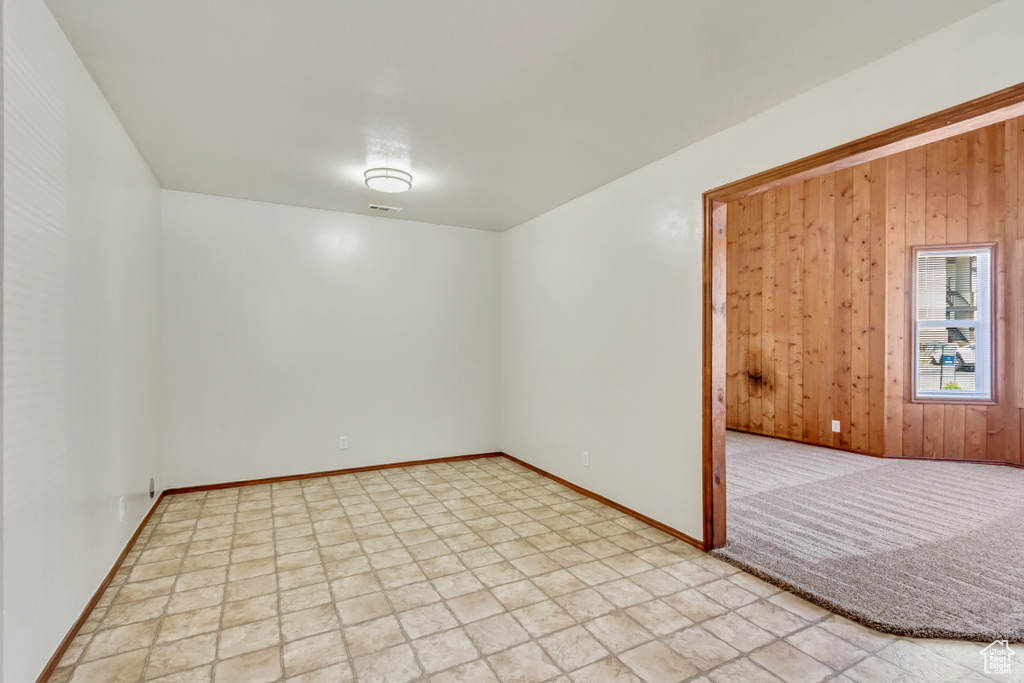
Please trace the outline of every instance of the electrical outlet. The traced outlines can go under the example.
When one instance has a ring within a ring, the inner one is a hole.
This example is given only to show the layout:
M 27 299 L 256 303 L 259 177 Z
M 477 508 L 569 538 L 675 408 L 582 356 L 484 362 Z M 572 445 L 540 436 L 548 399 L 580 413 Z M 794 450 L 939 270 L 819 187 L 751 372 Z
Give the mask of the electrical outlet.
M 124 522 L 125 518 L 125 496 L 120 496 L 118 503 L 118 514 L 119 522 Z
M 583 452 L 583 463 L 584 467 L 590 467 L 590 456 L 589 452 L 584 451 L 586 452 Z
M 839 420 L 832 420 L 832 432 L 837 433 L 841 432 L 841 424 Z
M 339 449 L 344 450 L 348 448 L 348 436 L 341 436 L 339 440 Z

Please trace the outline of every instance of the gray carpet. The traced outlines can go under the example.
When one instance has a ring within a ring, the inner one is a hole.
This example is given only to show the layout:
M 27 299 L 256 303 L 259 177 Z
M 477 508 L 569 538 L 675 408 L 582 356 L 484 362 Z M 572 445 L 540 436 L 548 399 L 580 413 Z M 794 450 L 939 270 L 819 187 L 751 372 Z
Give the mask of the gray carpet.
M 1024 469 L 946 462 L 883 460 L 729 431 L 727 439 L 727 493 L 728 545 L 714 553 L 750 572 L 843 615 L 882 631 L 908 636 L 968 639 L 987 642 L 1002 638 L 1024 643 Z

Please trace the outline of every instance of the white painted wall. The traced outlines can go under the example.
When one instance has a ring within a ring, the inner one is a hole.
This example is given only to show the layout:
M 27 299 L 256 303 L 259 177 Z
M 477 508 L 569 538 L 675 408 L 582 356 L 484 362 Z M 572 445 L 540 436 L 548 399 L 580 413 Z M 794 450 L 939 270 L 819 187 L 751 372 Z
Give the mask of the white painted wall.
M 701 377 L 702 193 L 719 185 L 1024 81 L 1024 1 L 1007 0 L 884 58 L 611 183 L 502 234 L 502 450 L 646 514 L 697 538 L 701 538 Z M 582 451 L 591 452 L 591 468 L 582 467 Z
M 3 408 L 4 678 L 11 682 L 33 681 L 89 600 L 150 505 L 148 482 L 155 475 L 159 488 L 156 348 L 159 340 L 158 248 L 161 192 L 160 187 L 41 0 L 3 0 L 4 159 Z M 118 498 L 127 497 L 126 521 L 118 523 Z
M 168 487 L 175 487 L 499 450 L 499 234 L 481 231 L 170 191 L 164 193 L 162 260 L 165 320 L 164 455 Z M 349 436 L 349 450 L 339 451 L 339 436 Z

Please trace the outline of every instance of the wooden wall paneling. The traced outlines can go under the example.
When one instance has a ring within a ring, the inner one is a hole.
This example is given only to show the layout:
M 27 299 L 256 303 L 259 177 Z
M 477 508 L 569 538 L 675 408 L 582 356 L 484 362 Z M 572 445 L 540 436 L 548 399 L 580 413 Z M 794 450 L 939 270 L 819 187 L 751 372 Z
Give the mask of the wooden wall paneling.
M 804 211 L 804 183 L 800 182 L 789 187 L 789 214 L 790 222 L 789 237 L 790 261 L 789 377 L 790 413 L 790 437 L 796 439 L 803 437 L 804 413 L 804 362 L 803 331 L 805 323 L 804 286 L 805 260 L 804 256 L 806 237 L 803 221 Z
M 761 383 L 762 433 L 769 435 L 775 434 L 775 349 L 774 339 L 776 321 L 775 300 L 776 255 L 775 248 L 775 218 L 776 212 L 774 192 L 766 192 L 761 195 L 761 214 L 762 238 L 761 242 L 762 268 L 762 309 L 763 333 L 761 339 L 761 353 L 760 357 Z
M 789 437 L 791 424 L 790 413 L 790 370 L 788 366 L 790 338 L 789 332 L 790 304 L 790 279 L 789 266 L 790 256 L 789 203 L 790 193 L 788 188 L 781 188 L 774 191 L 775 214 L 774 218 L 775 240 L 775 256 L 776 264 L 774 282 L 774 295 L 775 321 L 773 338 L 774 348 L 773 390 L 774 400 L 774 430 L 776 435 Z
M 911 247 L 926 244 L 926 230 L 925 226 L 927 166 L 925 148 L 921 147 L 907 151 L 905 216 L 907 273 L 906 282 L 908 288 L 913 286 L 913 266 L 910 262 Z M 903 455 L 910 457 L 923 457 L 923 404 L 908 402 L 904 403 L 904 432 Z M 917 350 L 914 346 L 913 323 L 914 311 L 908 311 L 910 317 L 908 321 L 906 345 L 911 349 L 908 359 L 916 358 Z M 912 361 L 905 363 L 904 377 L 907 399 L 912 395 L 914 371 Z
M 946 193 L 947 159 L 945 143 L 940 141 L 926 146 L 926 194 L 925 233 L 926 243 L 930 245 L 946 244 Z M 944 436 L 945 406 L 937 403 L 925 403 L 923 410 L 923 456 L 929 458 L 944 458 Z
M 844 169 L 836 172 L 835 233 L 835 296 L 836 318 L 835 347 L 836 389 L 835 414 L 841 425 L 838 447 L 851 449 L 851 372 L 853 248 L 853 169 Z
M 885 305 L 887 284 L 886 257 L 886 232 L 887 162 L 883 159 L 871 161 L 871 240 L 870 253 L 869 358 L 869 406 L 868 453 L 881 456 L 884 452 L 885 406 L 885 348 L 886 310 Z
M 738 238 L 741 245 L 739 257 L 737 333 L 738 337 L 737 351 L 738 365 L 737 395 L 738 406 L 737 425 L 739 429 L 750 429 L 750 421 L 749 342 L 750 316 L 750 255 L 747 249 L 751 227 L 750 222 L 749 198 L 743 198 L 738 202 L 739 224 L 739 233 Z
M 735 429 L 739 427 L 738 417 L 739 407 L 738 393 L 739 351 L 738 317 L 739 313 L 738 278 L 740 261 L 739 246 L 739 201 L 732 201 L 727 204 L 727 218 L 726 223 L 727 237 L 726 294 L 727 334 L 726 373 L 726 423 L 728 428 Z
M 762 211 L 762 195 L 750 196 L 748 210 L 750 230 L 746 244 L 749 246 L 749 286 L 750 294 L 748 366 L 750 417 L 750 430 L 761 434 L 763 424 L 762 390 L 763 382 L 762 362 L 763 358 L 762 344 L 763 330 L 763 255 L 762 244 L 763 240 Z
M 886 355 L 885 437 L 884 454 L 894 456 L 903 454 L 904 367 L 907 363 L 906 330 L 907 296 L 906 207 L 906 174 L 907 156 L 904 151 L 887 158 L 887 223 L 886 266 L 887 277 L 886 300 L 886 324 L 885 329 Z
M 726 387 L 729 400 L 726 416 L 729 427 L 878 455 L 1021 462 L 1024 427 L 1024 198 L 1024 116 L 917 148 L 730 201 L 727 208 L 728 279 Z M 994 265 L 996 405 L 971 405 L 912 401 L 913 374 L 918 352 L 913 343 L 914 312 L 908 308 L 914 277 L 910 253 L 914 246 L 977 243 L 997 243 Z M 843 424 L 839 435 L 830 431 L 833 418 Z
M 864 453 L 869 448 L 869 415 L 870 401 L 868 392 L 870 373 L 869 339 L 870 317 L 870 297 L 871 213 L 870 209 L 871 193 L 871 164 L 863 164 L 853 168 L 853 235 L 851 321 L 852 326 L 851 349 L 851 384 L 853 389 L 851 404 L 851 449 Z
M 804 316 L 803 339 L 804 343 L 803 378 L 803 418 L 802 439 L 808 442 L 817 443 L 819 430 L 819 414 L 818 395 L 820 370 L 818 325 L 820 321 L 820 257 L 821 253 L 819 216 L 820 204 L 820 180 L 815 178 L 804 182 L 804 228 L 805 232 L 804 247 Z
M 821 317 L 819 321 L 819 356 L 821 363 L 818 394 L 819 402 L 819 442 L 826 445 L 839 446 L 840 435 L 832 432 L 832 420 L 836 418 L 835 403 L 836 382 L 835 333 L 835 252 L 836 248 L 835 205 L 835 174 L 827 174 L 820 177 L 819 213 L 821 240 Z

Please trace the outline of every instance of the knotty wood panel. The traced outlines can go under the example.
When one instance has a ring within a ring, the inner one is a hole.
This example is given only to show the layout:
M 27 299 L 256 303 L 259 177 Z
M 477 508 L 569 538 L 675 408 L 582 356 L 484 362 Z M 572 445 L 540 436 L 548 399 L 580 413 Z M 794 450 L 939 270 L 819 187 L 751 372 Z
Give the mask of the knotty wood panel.
M 1024 386 L 1024 241 L 1024 188 L 1024 116 L 812 178 L 805 178 L 727 203 L 727 421 L 728 427 L 877 455 L 1022 462 Z M 995 310 L 996 405 L 911 403 L 913 349 L 910 256 L 913 246 L 995 242 Z M 838 435 L 830 430 L 833 419 L 842 422 Z
M 884 279 L 872 289 L 872 271 L 884 268 L 886 256 L 886 163 L 882 161 L 842 170 L 729 202 L 727 236 L 730 274 L 736 281 L 727 283 L 727 423 L 730 428 L 881 454 L 884 444 L 880 437 L 872 452 L 871 433 L 872 418 L 881 428 L 885 423 L 884 319 L 872 324 L 871 313 L 884 315 Z M 840 433 L 832 433 L 833 419 L 841 420 Z M 882 368 L 874 381 L 872 367 Z

